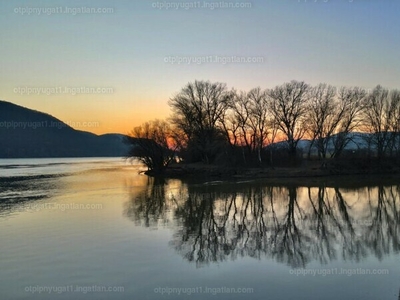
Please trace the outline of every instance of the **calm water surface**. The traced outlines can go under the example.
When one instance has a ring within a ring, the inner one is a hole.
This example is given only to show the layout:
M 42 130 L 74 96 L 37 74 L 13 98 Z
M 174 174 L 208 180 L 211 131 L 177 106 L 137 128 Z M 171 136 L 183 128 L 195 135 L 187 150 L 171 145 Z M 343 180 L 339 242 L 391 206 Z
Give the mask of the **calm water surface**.
M 285 186 L 271 186 L 260 181 L 224 182 L 217 181 L 189 182 L 178 180 L 153 180 L 138 174 L 139 166 L 127 164 L 120 158 L 95 158 L 91 159 L 40 159 L 0 160 L 0 299 L 268 299 L 378 299 L 399 300 L 400 274 L 400 185 L 386 184 L 367 186 Z

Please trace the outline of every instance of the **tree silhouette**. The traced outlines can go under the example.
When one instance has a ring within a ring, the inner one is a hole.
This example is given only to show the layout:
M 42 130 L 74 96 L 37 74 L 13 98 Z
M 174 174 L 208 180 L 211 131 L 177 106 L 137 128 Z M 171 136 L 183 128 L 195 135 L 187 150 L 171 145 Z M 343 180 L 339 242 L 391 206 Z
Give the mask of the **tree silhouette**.
M 329 167 L 330 171 L 343 170 L 341 163 L 348 163 L 348 154 L 359 158 L 351 165 L 360 171 L 366 171 L 367 162 L 378 162 L 370 154 L 376 152 L 379 159 L 385 156 L 400 157 L 400 91 L 390 90 L 378 86 L 369 92 L 359 87 L 342 87 L 338 89 L 328 84 L 319 84 L 312 86 L 302 81 L 293 80 L 264 91 L 259 87 L 244 91 L 228 90 L 225 83 L 196 80 L 187 84 L 175 95 L 169 101 L 172 113 L 168 123 L 164 121 L 154 121 L 146 123 L 132 132 L 131 137 L 136 139 L 128 139 L 129 143 L 137 146 L 132 148 L 131 157 L 137 157 L 148 166 L 152 174 L 162 173 L 173 157 L 175 149 L 185 162 L 199 162 L 232 166 L 273 166 L 278 157 L 282 165 L 296 165 L 298 158 L 303 158 L 298 152 L 300 139 L 309 139 L 308 156 L 309 160 L 315 148 L 324 168 Z M 347 152 L 350 141 L 356 144 L 359 151 Z M 282 152 L 282 143 L 276 143 L 277 140 L 286 142 L 287 153 Z M 365 134 L 361 135 L 367 142 L 368 147 L 358 139 L 360 132 Z M 393 165 L 391 160 L 389 164 L 384 165 L 384 169 L 390 169 Z M 328 163 L 327 158 L 344 159 Z
M 400 109 L 400 92 L 395 90 L 391 92 L 387 89 L 385 89 L 378 85 L 364 100 L 363 119 L 364 130 L 371 133 L 373 135 L 368 136 L 368 142 L 376 147 L 377 155 L 379 159 L 392 153 L 396 146 L 396 142 L 399 118 L 398 112 Z
M 131 135 L 126 138 L 126 143 L 130 144 L 131 148 L 128 155 L 128 158 L 136 158 L 147 166 L 150 174 L 161 174 L 173 159 L 174 159 L 177 146 L 174 142 L 171 128 L 167 122 L 158 120 L 143 123 L 141 126 L 135 127 L 131 133 Z
M 189 154 L 189 160 L 194 161 L 202 160 L 206 163 L 210 163 L 214 161 L 216 157 L 220 152 L 222 147 L 227 144 L 223 131 L 220 125 L 220 121 L 228 107 L 228 101 L 232 94 L 227 91 L 226 85 L 221 83 L 212 83 L 208 81 L 196 81 L 193 83 L 189 83 L 176 95 L 170 99 L 169 104 L 173 110 L 172 123 L 185 135 L 181 137 L 185 140 Z
M 306 131 L 305 120 L 307 109 L 306 103 L 308 99 L 309 85 L 303 82 L 296 81 L 292 81 L 279 86 L 278 86 L 268 91 L 268 95 L 271 99 L 270 104 L 270 110 L 275 122 L 279 128 L 281 132 L 285 135 L 288 146 L 289 154 L 292 158 L 296 158 L 297 148 L 297 144 L 304 135 Z

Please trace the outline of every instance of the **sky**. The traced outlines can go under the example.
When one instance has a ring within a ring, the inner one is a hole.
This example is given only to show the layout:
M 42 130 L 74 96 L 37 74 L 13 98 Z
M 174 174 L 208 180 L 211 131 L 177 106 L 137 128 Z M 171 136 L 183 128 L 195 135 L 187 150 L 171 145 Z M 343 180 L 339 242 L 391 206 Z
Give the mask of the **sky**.
M 204 1 L 156 1 L 150 0 L 116 1 L 10 1 L 0 0 L 0 99 L 50 114 L 77 129 L 99 134 L 110 133 L 129 133 L 133 128 L 148 120 L 170 117 L 168 101 L 188 83 L 198 79 L 226 83 L 228 87 L 246 91 L 259 86 L 265 90 L 292 80 L 304 81 L 310 84 L 327 83 L 336 86 L 358 86 L 368 89 L 380 84 L 391 89 L 400 87 L 400 17 L 400 0 L 282 0 Z

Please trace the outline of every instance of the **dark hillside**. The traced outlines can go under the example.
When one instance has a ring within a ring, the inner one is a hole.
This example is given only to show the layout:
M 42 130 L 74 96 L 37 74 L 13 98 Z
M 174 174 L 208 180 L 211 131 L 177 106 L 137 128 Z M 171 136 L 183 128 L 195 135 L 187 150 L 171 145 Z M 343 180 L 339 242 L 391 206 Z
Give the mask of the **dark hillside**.
M 122 141 L 124 135 L 116 134 L 97 135 L 88 132 L 75 130 L 55 117 L 44 113 L 29 109 L 4 101 L 0 101 L 0 158 L 56 157 L 84 157 L 107 156 L 122 156 L 126 155 L 127 147 Z

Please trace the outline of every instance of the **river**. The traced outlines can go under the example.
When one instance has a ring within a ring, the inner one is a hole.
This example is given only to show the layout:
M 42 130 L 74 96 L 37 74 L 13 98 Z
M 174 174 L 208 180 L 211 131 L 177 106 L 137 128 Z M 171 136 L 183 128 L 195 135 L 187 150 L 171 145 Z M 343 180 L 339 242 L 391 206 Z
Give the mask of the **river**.
M 293 299 L 389 299 L 398 300 L 400 284 L 400 185 L 389 184 L 345 186 L 320 183 L 316 186 L 270 185 L 262 180 L 231 182 L 214 181 L 156 180 L 137 173 L 141 168 L 139 164 L 132 165 L 120 158 L 21 159 L 0 160 L 0 295 L 2 299 Z

